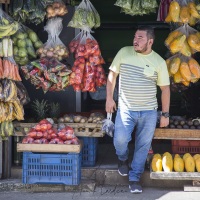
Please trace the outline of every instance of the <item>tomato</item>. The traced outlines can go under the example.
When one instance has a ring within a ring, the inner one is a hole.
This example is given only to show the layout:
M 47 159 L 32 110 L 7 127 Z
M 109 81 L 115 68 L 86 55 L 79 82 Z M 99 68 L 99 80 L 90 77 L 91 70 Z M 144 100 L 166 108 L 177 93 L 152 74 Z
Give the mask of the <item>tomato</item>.
M 41 131 L 45 131 L 49 128 L 47 128 L 47 124 L 41 124 L 40 127 L 41 127 Z
M 38 125 L 34 125 L 36 126 L 34 127 L 36 131 L 40 131 L 41 129 L 41 128 L 40 124 L 36 124 Z

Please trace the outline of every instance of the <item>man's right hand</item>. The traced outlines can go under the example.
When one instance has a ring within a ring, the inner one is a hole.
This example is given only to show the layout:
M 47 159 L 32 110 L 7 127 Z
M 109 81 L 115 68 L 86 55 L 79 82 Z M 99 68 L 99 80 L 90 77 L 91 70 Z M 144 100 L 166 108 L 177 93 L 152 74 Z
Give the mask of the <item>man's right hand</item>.
M 114 100 L 112 99 L 107 99 L 106 102 L 106 112 L 108 113 L 112 113 L 116 111 L 116 104 Z

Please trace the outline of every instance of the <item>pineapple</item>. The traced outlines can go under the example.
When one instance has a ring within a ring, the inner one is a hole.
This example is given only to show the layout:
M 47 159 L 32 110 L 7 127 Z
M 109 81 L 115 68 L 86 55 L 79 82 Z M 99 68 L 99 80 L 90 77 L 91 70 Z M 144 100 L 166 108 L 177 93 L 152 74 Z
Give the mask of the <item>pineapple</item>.
M 44 98 L 41 102 L 37 99 L 34 101 L 33 102 L 32 107 L 36 115 L 36 119 L 39 121 L 45 118 L 46 118 L 47 112 L 49 109 L 49 107 L 46 99 L 45 101 Z
M 49 104 L 49 109 L 50 107 L 49 112 L 49 117 L 50 117 L 55 120 L 56 118 L 57 120 L 60 116 L 60 104 L 59 103 L 55 103 L 53 102 Z

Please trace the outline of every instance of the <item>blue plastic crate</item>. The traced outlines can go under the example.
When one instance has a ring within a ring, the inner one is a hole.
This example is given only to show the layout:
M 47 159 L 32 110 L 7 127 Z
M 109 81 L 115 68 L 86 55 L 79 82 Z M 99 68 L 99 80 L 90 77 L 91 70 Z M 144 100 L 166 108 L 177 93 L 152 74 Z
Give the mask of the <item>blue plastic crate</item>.
M 99 138 L 93 137 L 79 137 L 79 139 L 83 141 L 83 147 L 81 152 L 82 154 L 82 166 L 94 166 L 96 164 L 97 156 L 98 139 Z
M 22 178 L 22 182 L 28 184 L 60 184 L 73 185 L 77 185 L 80 183 L 81 175 L 81 153 L 68 153 L 64 154 L 64 153 L 60 154 L 54 153 L 41 153 L 23 152 L 23 157 Z

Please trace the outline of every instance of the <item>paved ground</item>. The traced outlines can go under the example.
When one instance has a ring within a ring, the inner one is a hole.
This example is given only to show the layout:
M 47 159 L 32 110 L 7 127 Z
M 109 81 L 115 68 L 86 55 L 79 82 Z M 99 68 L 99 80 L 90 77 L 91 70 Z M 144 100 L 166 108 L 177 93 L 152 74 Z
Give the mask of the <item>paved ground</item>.
M 184 192 L 183 189 L 178 189 L 174 190 L 172 189 L 150 188 L 143 188 L 143 193 L 141 194 L 131 194 L 128 189 L 127 186 L 100 186 L 96 188 L 94 192 L 64 192 L 66 193 L 60 192 L 46 193 L 38 193 L 22 192 L 16 191 L 18 192 L 0 192 L 0 200 L 6 200 L 4 199 L 14 200 L 18 200 L 16 199 L 23 200 L 58 200 L 69 199 L 82 200 L 99 199 L 103 200 L 112 199 L 117 200 L 121 199 L 125 200 L 129 199 L 134 200 L 199 200 L 200 198 L 200 192 Z

